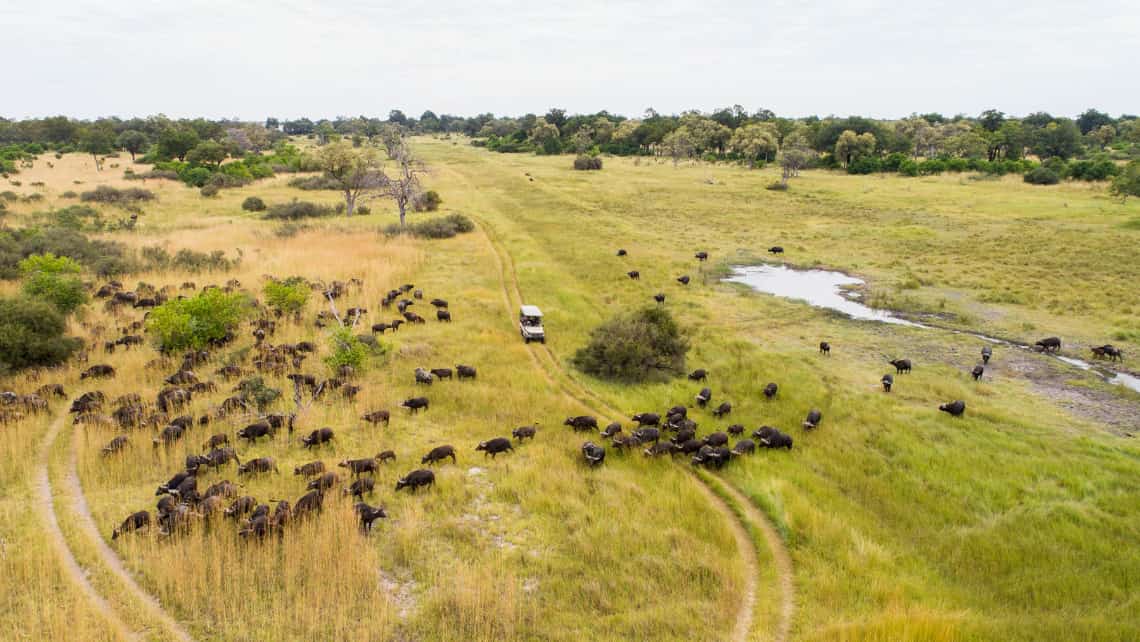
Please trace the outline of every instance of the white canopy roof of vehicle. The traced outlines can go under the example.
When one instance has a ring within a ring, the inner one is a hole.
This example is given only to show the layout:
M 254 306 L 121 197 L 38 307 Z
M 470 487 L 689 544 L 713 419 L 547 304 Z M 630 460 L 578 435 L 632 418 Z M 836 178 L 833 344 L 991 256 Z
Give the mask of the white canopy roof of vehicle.
M 533 305 L 522 305 L 520 308 L 520 314 L 524 316 L 531 317 L 543 317 L 542 313 L 538 307 Z

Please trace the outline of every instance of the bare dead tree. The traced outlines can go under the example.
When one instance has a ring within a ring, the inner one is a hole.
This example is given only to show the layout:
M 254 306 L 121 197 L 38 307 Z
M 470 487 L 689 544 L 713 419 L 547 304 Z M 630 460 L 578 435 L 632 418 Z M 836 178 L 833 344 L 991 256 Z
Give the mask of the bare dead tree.
M 422 190 L 420 177 L 428 173 L 427 167 L 412 154 L 406 143 L 401 143 L 395 151 L 392 157 L 396 164 L 393 174 L 384 173 L 381 189 L 384 196 L 391 198 L 396 204 L 398 209 L 401 227 L 406 226 L 406 213 L 408 208 L 420 194 Z

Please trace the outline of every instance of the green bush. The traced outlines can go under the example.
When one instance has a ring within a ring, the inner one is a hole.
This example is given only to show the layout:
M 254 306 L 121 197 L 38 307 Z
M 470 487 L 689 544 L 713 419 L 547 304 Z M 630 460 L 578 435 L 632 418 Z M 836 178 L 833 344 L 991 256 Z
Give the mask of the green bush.
M 413 209 L 418 212 L 429 211 L 437 211 L 442 201 L 437 191 L 430 190 L 417 195 L 413 201 Z
M 849 174 L 864 175 L 882 171 L 881 162 L 879 158 L 871 156 L 864 156 L 852 160 L 848 165 L 847 170 Z
M 234 331 L 243 318 L 248 314 L 250 307 L 248 299 L 241 293 L 227 293 L 217 288 L 208 288 L 191 297 L 182 299 L 172 299 L 154 308 L 148 317 L 146 323 L 147 332 L 157 341 L 160 350 L 167 352 L 191 348 L 200 349 L 211 343 L 224 340 L 230 332 Z
M 293 314 L 302 310 L 309 300 L 312 291 L 305 279 L 298 277 L 291 277 L 282 281 L 272 280 L 266 283 L 263 288 L 266 305 L 285 314 Z
M 461 233 L 468 233 L 475 229 L 474 223 L 468 218 L 461 214 L 452 214 L 445 217 L 437 218 L 402 227 L 397 224 L 388 225 L 385 229 L 385 233 L 391 236 L 407 233 L 417 238 L 436 239 L 451 238 Z
M 1023 178 L 1024 182 L 1037 185 L 1053 185 L 1060 182 L 1060 176 L 1053 170 L 1046 167 L 1039 167 L 1026 173 Z
M 19 266 L 23 279 L 22 290 L 29 299 L 46 301 L 65 314 L 69 314 L 87 302 L 88 298 L 87 291 L 79 276 L 82 270 L 79 263 L 69 257 L 58 257 L 50 253 L 30 256 L 20 262 Z
M 260 197 L 254 196 L 250 196 L 245 199 L 242 204 L 242 209 L 246 211 L 257 212 L 263 211 L 266 209 L 266 205 Z
M 235 390 L 240 398 L 248 404 L 255 406 L 259 412 L 264 412 L 271 404 L 282 396 L 282 390 L 268 386 L 260 375 L 243 380 L 239 383 Z
M 298 220 L 308 218 L 317 218 L 335 215 L 336 211 L 335 207 L 308 202 L 295 200 L 289 203 L 271 205 L 262 218 L 266 219 L 287 220 Z
M 336 180 L 324 175 L 318 175 L 314 176 L 297 177 L 288 181 L 288 186 L 308 191 L 311 190 L 340 190 L 340 185 Z
M 587 344 L 576 352 L 571 361 L 574 366 L 583 372 L 603 379 L 630 383 L 667 380 L 685 372 L 685 357 L 690 344 L 671 314 L 663 307 L 653 307 L 615 317 L 594 329 Z
M 335 373 L 343 366 L 349 366 L 358 371 L 364 368 L 370 353 L 381 355 L 385 352 L 383 344 L 376 342 L 374 347 L 367 346 L 361 339 L 353 334 L 351 329 L 342 327 L 333 330 L 330 334 L 329 339 L 330 354 L 324 359 L 324 363 Z
M 46 301 L 10 298 L 0 299 L 0 374 L 5 374 L 28 367 L 39 366 L 53 366 L 63 363 L 82 346 L 82 340 L 65 336 L 66 320 L 63 313 Z
M 48 212 L 39 212 L 34 217 L 46 225 L 70 230 L 85 231 L 103 231 L 105 224 L 99 211 L 89 206 L 83 205 L 73 205 Z
M 154 200 L 155 196 L 151 191 L 140 188 L 130 188 L 118 189 L 110 186 L 100 185 L 95 190 L 84 192 L 80 195 L 80 200 L 84 202 L 96 202 L 117 205 L 134 205 L 141 202 Z
M 19 262 L 30 255 L 50 253 L 59 256 L 71 257 L 100 276 L 105 277 L 126 273 L 135 267 L 124 246 L 115 242 L 88 239 L 85 235 L 78 231 L 58 228 L 30 228 L 20 229 L 0 228 L 0 278 L 11 279 L 19 276 Z
M 899 165 L 897 170 L 900 175 L 911 177 L 915 177 L 919 175 L 920 171 L 918 163 L 911 159 L 904 159 Z
M 573 169 L 578 170 L 601 170 L 603 165 L 602 158 L 583 154 L 576 157 L 573 163 Z
M 217 196 L 219 192 L 219 186 L 211 184 L 207 184 L 200 189 L 201 196 L 209 198 Z

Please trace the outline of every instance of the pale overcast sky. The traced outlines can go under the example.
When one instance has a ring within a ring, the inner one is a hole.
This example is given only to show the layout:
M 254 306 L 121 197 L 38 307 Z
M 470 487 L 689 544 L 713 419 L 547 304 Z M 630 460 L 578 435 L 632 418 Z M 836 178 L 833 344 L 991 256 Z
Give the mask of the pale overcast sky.
M 0 27 L 5 58 L 0 116 L 21 117 L 63 114 L 85 118 L 110 115 L 233 116 L 249 119 L 385 114 L 396 107 L 415 117 L 425 110 L 463 115 L 541 113 L 556 105 L 572 112 L 609 111 L 636 117 L 649 106 L 666 113 L 742 104 L 750 113 L 764 106 L 782 115 L 853 114 L 887 117 L 932 111 L 973 114 L 992 107 L 1017 115 L 1039 110 L 1073 116 L 1091 105 L 1115 115 L 1140 112 L 1140 3 L 1135 0 L 1077 2 L 976 0 L 925 3 L 876 0 L 773 2 L 730 0 L 632 2 L 628 0 L 437 1 L 426 3 L 353 0 L 178 0 L 0 0 Z

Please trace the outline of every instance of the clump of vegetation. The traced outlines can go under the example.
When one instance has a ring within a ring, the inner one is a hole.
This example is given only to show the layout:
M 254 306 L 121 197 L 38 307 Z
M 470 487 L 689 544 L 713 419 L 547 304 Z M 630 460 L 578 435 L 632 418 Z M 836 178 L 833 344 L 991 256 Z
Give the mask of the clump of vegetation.
M 433 211 L 437 211 L 442 203 L 440 195 L 434 190 L 429 190 L 418 194 L 413 200 L 413 210 L 418 212 Z
M 19 265 L 20 261 L 32 255 L 50 253 L 56 256 L 65 256 L 74 259 L 93 272 L 103 277 L 129 272 L 134 266 L 123 245 L 111 241 L 92 240 L 77 230 L 46 227 L 48 228 L 0 229 L 0 278 L 7 279 L 17 278 L 20 274 Z
M 451 238 L 461 233 L 468 233 L 475 229 L 474 223 L 466 216 L 457 213 L 443 217 L 431 219 L 410 225 L 404 226 L 392 224 L 385 227 L 384 233 L 391 236 L 407 233 L 417 238 L 436 239 Z
M 83 192 L 80 196 L 81 202 L 95 202 L 121 206 L 135 206 L 139 203 L 154 200 L 155 196 L 153 192 L 142 188 L 129 188 L 119 189 L 105 185 L 100 185 L 95 190 Z
M 266 305 L 283 314 L 293 315 L 299 313 L 306 305 L 311 295 L 312 291 L 307 281 L 301 277 L 295 276 L 282 280 L 272 280 L 266 283 L 263 288 Z
M 160 246 L 147 246 L 142 248 L 141 255 L 144 261 L 153 269 L 166 269 L 170 268 L 193 273 L 219 271 L 228 271 L 240 265 L 241 257 L 227 258 L 224 250 L 214 250 L 210 252 L 200 252 L 184 248 L 172 255 L 164 248 Z
M 260 412 L 264 412 L 271 404 L 282 396 L 282 390 L 268 386 L 261 376 L 255 376 L 241 381 L 236 388 L 239 397 L 248 404 L 253 405 Z
M 343 366 L 349 366 L 358 371 L 363 368 L 370 354 L 378 351 L 383 354 L 383 344 L 375 343 L 378 348 L 373 348 L 365 344 L 360 338 L 353 334 L 351 328 L 337 328 L 330 334 L 329 339 L 330 354 L 324 358 L 324 362 L 334 373 Z
M 266 210 L 267 207 L 265 203 L 260 197 L 254 196 L 250 196 L 244 200 L 241 207 L 244 211 L 259 212 Z
M 274 235 L 280 238 L 292 238 L 301 232 L 310 229 L 308 225 L 290 222 L 279 225 L 274 230 Z
M 23 279 L 22 290 L 29 299 L 46 301 L 65 314 L 71 313 L 88 301 L 87 292 L 79 276 L 83 270 L 77 261 L 67 257 L 59 257 L 49 253 L 40 255 L 32 255 L 21 261 L 19 266 Z
M 1060 182 L 1060 176 L 1053 170 L 1046 167 L 1038 167 L 1026 173 L 1023 178 L 1024 182 L 1037 185 L 1054 185 Z
M 765 189 L 772 191 L 788 191 L 788 184 L 784 182 L 780 181 L 776 181 L 767 185 Z
M 576 157 L 573 163 L 573 168 L 576 170 L 601 170 L 603 165 L 602 159 L 597 156 L 592 156 L 583 154 Z
M 63 363 L 82 346 L 82 340 L 65 336 L 66 318 L 62 311 L 47 301 L 19 298 L 0 298 L 0 374 L 7 374 L 24 368 L 38 366 L 53 366 Z
M 248 299 L 241 293 L 229 293 L 217 288 L 209 288 L 192 297 L 181 299 L 172 299 L 154 308 L 147 319 L 146 326 L 148 333 L 156 339 L 160 350 L 167 352 L 191 348 L 200 349 L 210 344 L 225 340 L 247 314 L 250 308 Z
M 322 173 L 321 175 L 296 177 L 288 181 L 288 186 L 304 190 L 341 190 L 341 183 L 335 179 Z
M 170 180 L 180 180 L 178 172 L 170 170 L 152 170 L 145 172 L 137 173 L 129 169 L 124 172 L 124 179 L 129 180 L 163 179 Z
M 1140 197 L 1140 160 L 1132 160 L 1119 174 L 1113 181 L 1109 191 L 1115 195 L 1120 197 L 1125 202 L 1129 196 L 1136 197 Z
M 670 313 L 662 307 L 653 307 L 615 317 L 594 329 L 586 346 L 578 350 L 570 361 L 582 372 L 604 379 L 630 383 L 669 379 L 683 372 L 685 368 L 685 357 L 689 347 L 689 342 Z
M 209 198 L 217 196 L 220 190 L 219 186 L 212 184 L 207 184 L 200 189 L 201 196 Z
M 261 218 L 273 220 L 297 220 L 309 218 L 320 218 L 335 215 L 337 210 L 333 207 L 304 201 L 293 200 L 289 203 L 271 205 Z
M 34 217 L 45 225 L 65 229 L 83 231 L 103 231 L 105 224 L 98 210 L 86 205 L 72 205 L 56 210 L 35 213 Z

